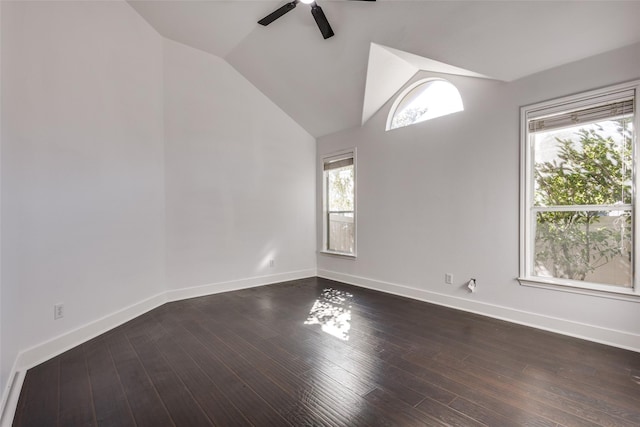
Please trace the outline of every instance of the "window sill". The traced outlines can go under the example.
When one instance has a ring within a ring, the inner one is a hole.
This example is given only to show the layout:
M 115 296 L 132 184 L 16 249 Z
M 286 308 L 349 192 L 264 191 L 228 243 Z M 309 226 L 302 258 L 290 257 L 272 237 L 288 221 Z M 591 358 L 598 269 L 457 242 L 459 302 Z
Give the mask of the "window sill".
M 592 287 L 583 287 L 576 285 L 569 281 L 566 283 L 560 283 L 554 280 L 537 277 L 516 278 L 522 286 L 534 287 L 539 288 L 579 294 L 635 302 L 640 302 L 640 294 L 636 293 L 633 289 L 622 288 L 613 290 L 609 286 L 595 285 Z
M 349 254 L 340 252 L 324 250 L 322 250 L 318 252 L 320 253 L 320 254 L 333 256 L 341 258 L 351 259 L 355 260 L 357 255 L 353 254 Z

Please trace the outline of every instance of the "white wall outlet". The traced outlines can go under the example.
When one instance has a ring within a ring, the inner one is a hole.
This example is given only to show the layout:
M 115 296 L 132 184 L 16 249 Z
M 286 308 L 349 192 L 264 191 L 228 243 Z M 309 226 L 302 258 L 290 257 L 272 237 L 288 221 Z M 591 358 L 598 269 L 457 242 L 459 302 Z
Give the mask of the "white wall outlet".
M 450 273 L 445 273 L 445 283 L 448 284 L 452 284 L 453 282 L 453 275 Z
M 270 259 L 269 263 L 269 267 L 273 268 L 275 265 L 275 261 L 274 259 Z
M 58 304 L 54 305 L 54 320 L 60 319 L 60 318 L 64 317 L 64 305 L 62 304 Z

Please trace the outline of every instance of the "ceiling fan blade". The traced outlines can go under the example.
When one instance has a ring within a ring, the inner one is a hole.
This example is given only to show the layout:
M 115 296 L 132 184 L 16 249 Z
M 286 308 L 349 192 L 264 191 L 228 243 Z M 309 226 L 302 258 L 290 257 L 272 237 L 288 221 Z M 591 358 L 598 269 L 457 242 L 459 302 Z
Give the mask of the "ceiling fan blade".
M 284 5 L 265 17 L 258 21 L 258 23 L 264 26 L 268 25 L 285 14 L 289 12 L 295 8 L 299 0 L 295 0 L 291 2 Z
M 324 39 L 332 37 L 334 33 L 321 7 L 314 2 L 311 5 L 311 12 L 322 34 Z

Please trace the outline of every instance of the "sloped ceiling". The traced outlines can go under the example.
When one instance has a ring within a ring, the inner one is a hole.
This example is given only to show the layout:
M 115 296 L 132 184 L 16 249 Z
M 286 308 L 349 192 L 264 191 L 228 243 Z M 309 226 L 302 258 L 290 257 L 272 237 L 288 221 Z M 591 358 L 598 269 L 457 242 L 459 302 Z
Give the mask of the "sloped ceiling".
M 393 90 L 385 85 L 378 94 L 373 85 L 367 92 L 367 99 L 376 101 L 366 106 L 365 95 L 371 43 L 388 47 L 387 51 L 405 60 L 411 67 L 391 65 L 399 74 L 393 77 L 394 83 L 405 80 L 410 68 L 421 62 L 416 57 L 426 58 L 496 79 L 510 81 L 547 69 L 624 46 L 640 42 L 640 1 L 422 1 L 380 0 L 373 2 L 318 0 L 337 35 L 324 41 L 307 6 L 303 4 L 265 28 L 255 23 L 287 1 L 253 1 L 129 0 L 130 4 L 163 36 L 224 58 L 311 134 L 317 137 L 361 125 L 363 118 L 374 113 Z

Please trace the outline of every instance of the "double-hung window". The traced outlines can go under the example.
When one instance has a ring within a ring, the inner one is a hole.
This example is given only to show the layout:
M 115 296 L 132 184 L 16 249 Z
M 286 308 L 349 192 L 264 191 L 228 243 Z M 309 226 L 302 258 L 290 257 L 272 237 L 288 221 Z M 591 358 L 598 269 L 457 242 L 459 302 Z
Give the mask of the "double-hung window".
M 356 176 L 355 151 L 350 150 L 323 158 L 323 251 L 336 254 L 355 256 L 356 234 L 356 224 L 355 181 Z
M 636 261 L 636 230 L 637 226 L 635 169 L 637 153 L 636 136 L 638 122 L 636 111 L 639 82 L 628 84 L 522 108 L 521 217 L 521 253 L 520 280 L 523 284 L 572 289 L 578 292 L 640 296 L 634 280 Z

